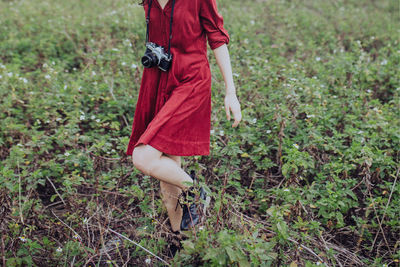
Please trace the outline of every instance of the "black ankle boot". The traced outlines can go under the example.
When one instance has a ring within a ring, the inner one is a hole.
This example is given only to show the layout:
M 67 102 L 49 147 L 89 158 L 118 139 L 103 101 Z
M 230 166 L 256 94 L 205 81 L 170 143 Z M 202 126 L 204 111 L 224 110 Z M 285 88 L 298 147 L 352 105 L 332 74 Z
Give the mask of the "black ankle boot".
M 197 205 L 194 203 L 198 194 L 201 200 L 206 200 L 206 193 L 202 186 L 199 193 L 195 186 L 191 186 L 188 190 L 183 192 L 178 199 L 178 202 L 181 206 L 183 210 L 181 225 L 181 230 L 186 230 L 194 226 L 199 223 L 200 218 L 200 214 L 198 210 L 198 206 L 203 208 L 203 204 Z M 196 181 L 195 172 L 191 170 L 191 176 L 194 182 Z
M 170 246 L 169 244 L 168 250 L 168 254 L 170 258 L 174 258 L 174 257 L 178 251 L 180 251 L 182 247 L 181 247 L 180 243 L 179 246 L 175 244 L 171 244 Z

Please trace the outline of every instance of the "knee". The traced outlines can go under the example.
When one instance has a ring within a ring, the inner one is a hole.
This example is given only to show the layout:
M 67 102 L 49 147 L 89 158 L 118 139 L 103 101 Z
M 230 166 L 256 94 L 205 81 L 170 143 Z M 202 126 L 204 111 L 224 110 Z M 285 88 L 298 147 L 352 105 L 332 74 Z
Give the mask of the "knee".
M 150 175 L 151 168 L 150 165 L 150 161 L 147 156 L 144 150 L 143 152 L 142 149 L 135 148 L 132 154 L 132 162 L 135 167 L 139 170 L 146 175 Z

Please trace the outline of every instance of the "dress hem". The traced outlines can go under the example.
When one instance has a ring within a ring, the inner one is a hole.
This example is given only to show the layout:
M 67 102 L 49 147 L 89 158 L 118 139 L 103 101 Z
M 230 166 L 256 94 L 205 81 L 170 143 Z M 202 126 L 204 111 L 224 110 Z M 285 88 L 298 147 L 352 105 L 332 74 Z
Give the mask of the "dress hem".
M 181 143 L 175 143 L 162 136 L 158 134 L 156 136 L 158 140 L 154 141 L 154 139 L 150 140 L 140 140 L 134 145 L 132 150 L 125 153 L 129 156 L 132 155 L 134 148 L 140 144 L 149 145 L 153 147 L 161 152 L 165 154 L 176 156 L 208 156 L 210 153 L 209 142 L 185 142 L 185 144 Z M 198 144 L 207 144 L 209 149 L 199 149 Z M 177 150 L 176 148 L 180 147 L 183 149 Z M 186 152 L 183 150 L 189 150 L 192 152 Z M 172 146 L 174 149 L 170 149 Z

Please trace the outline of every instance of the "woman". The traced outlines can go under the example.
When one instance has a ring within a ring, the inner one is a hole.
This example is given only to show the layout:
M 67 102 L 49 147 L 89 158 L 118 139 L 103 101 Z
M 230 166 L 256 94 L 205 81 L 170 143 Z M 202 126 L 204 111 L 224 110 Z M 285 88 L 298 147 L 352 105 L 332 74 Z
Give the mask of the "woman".
M 163 71 L 157 66 L 144 69 L 141 84 L 139 95 L 132 126 L 132 132 L 126 154 L 131 155 L 134 166 L 145 174 L 159 179 L 163 201 L 166 207 L 173 232 L 184 230 L 188 227 L 188 223 L 184 224 L 183 218 L 197 216 L 194 204 L 184 211 L 178 206 L 177 198 L 182 195 L 182 191 L 187 194 L 194 179 L 181 168 L 181 156 L 209 155 L 210 137 L 211 91 L 211 76 L 207 54 L 207 41 L 215 56 L 226 85 L 225 108 L 227 119 L 230 120 L 230 110 L 235 118 L 232 127 L 236 127 L 241 119 L 241 111 L 233 80 L 229 54 L 227 47 L 229 40 L 229 35 L 223 27 L 223 18 L 218 12 L 215 0 L 144 0 L 143 4 L 148 23 L 148 41 L 164 48 L 164 52 L 172 53 L 172 61 L 167 71 Z

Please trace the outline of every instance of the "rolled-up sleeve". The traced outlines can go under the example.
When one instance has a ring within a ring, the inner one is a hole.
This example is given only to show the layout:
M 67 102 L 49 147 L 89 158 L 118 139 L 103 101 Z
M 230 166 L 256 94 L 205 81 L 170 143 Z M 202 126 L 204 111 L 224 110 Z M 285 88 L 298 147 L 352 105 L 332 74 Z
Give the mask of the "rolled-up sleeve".
M 201 0 L 200 17 L 201 22 L 204 29 L 206 33 L 209 45 L 212 50 L 213 50 L 224 44 L 228 44 L 230 39 L 228 32 L 224 29 L 223 24 L 223 17 L 218 12 L 217 7 L 216 0 Z

